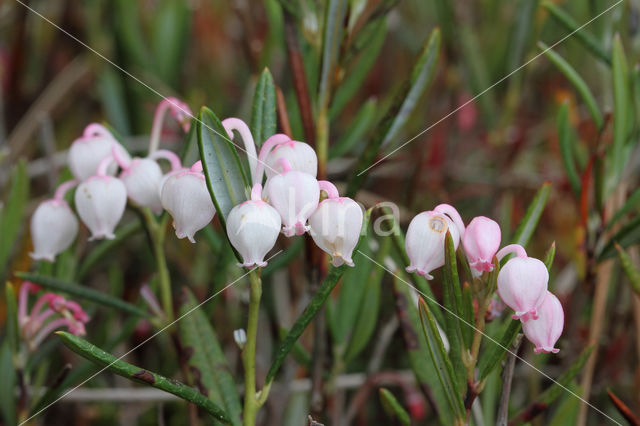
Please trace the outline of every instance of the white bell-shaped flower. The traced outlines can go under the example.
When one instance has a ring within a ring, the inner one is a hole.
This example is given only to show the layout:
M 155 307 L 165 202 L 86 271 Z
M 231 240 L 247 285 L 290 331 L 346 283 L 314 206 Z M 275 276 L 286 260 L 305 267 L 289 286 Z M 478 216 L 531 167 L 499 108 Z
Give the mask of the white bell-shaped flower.
M 267 179 L 283 171 L 281 159 L 285 159 L 289 162 L 291 169 L 309 174 L 315 177 L 317 176 L 318 162 L 316 153 L 311 146 L 303 142 L 290 140 L 287 142 L 277 144 L 273 149 L 266 157 L 266 165 L 265 167 Z
M 31 219 L 30 227 L 34 250 L 30 255 L 34 260 L 46 260 L 52 262 L 56 259 L 54 257 L 70 247 L 77 235 L 78 229 L 78 221 L 75 215 L 67 203 L 62 199 L 56 199 L 55 198 L 43 202 L 36 209 Z
M 238 265 L 248 268 L 256 267 L 263 267 L 268 264 L 263 260 L 266 255 L 274 246 L 281 228 L 281 219 L 279 214 L 272 206 L 261 200 L 261 185 L 257 184 L 253 187 L 251 199 L 234 207 L 227 216 L 226 227 L 228 237 L 231 243 L 241 256 L 244 262 Z
M 126 206 L 127 196 L 126 188 L 124 184 L 121 180 L 114 177 L 99 174 L 91 177 L 79 185 L 75 193 L 75 207 L 83 223 L 88 227 L 92 234 L 89 240 L 102 239 L 100 238 L 111 239 L 115 238 L 114 230 L 122 217 Z
M 414 217 L 410 223 L 406 234 L 405 249 L 410 261 L 410 265 L 405 269 L 410 273 L 415 272 L 429 280 L 434 278 L 430 272 L 444 265 L 445 261 L 445 239 L 447 231 L 449 230 L 456 250 L 460 241 L 460 233 L 458 228 L 448 216 L 442 213 L 435 211 L 425 211 Z
M 500 270 L 497 280 L 497 287 L 498 293 L 504 303 L 515 311 L 513 318 L 525 321 L 538 318 L 537 311 L 544 299 L 547 293 L 549 274 L 545 264 L 539 260 L 525 255 L 510 259 L 506 263 Z M 498 258 L 503 258 L 502 253 L 499 253 Z
M 186 237 L 195 244 L 194 234 L 209 224 L 215 215 L 215 209 L 206 185 L 206 181 L 202 171 L 201 161 L 197 161 L 189 170 L 172 172 L 162 185 L 161 194 L 161 204 L 171 215 L 173 219 L 173 224 L 177 237 L 181 239 Z
M 120 178 L 126 186 L 128 197 L 139 206 L 148 207 L 156 214 L 162 211 L 162 206 L 159 193 L 159 185 L 163 178 L 163 174 L 161 169 L 157 162 L 148 158 L 134 158 L 128 168 L 120 174 Z
M 320 187 L 328 193 L 328 198 L 319 203 L 318 207 L 309 219 L 310 233 L 315 243 L 324 251 L 332 256 L 332 263 L 335 267 L 345 263 L 350 266 L 354 266 L 352 255 L 360 236 L 363 220 L 363 212 L 361 207 L 353 200 L 347 197 L 339 197 L 335 186 L 326 181 L 319 181 Z
M 268 194 L 268 199 L 271 205 L 277 210 L 281 217 L 283 227 L 282 231 L 285 236 L 290 237 L 294 235 L 302 235 L 310 229 L 306 224 L 308 219 L 318 206 L 320 194 L 320 188 L 317 180 L 310 174 L 298 171 L 292 170 L 287 160 L 282 159 L 284 170 L 282 174 L 275 175 L 268 179 L 265 188 L 265 194 Z
M 114 146 L 120 156 L 130 162 L 130 156 L 124 147 L 118 143 L 108 130 L 102 126 L 94 123 L 88 126 L 85 130 L 82 137 L 75 140 L 71 145 L 68 155 L 68 161 L 69 167 L 76 180 L 83 181 L 96 174 L 98 167 L 102 160 L 111 156 Z M 112 175 L 117 171 L 117 164 L 113 163 L 107 169 L 107 174 Z

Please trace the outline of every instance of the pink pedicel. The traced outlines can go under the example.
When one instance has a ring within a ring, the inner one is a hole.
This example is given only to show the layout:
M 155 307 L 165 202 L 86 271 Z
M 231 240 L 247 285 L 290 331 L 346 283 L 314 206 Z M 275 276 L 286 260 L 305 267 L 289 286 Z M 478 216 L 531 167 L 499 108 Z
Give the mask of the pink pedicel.
M 77 184 L 77 181 L 71 180 L 60 185 L 56 191 L 54 198 L 42 202 L 36 209 L 30 221 L 31 238 L 33 242 L 34 250 L 30 255 L 34 260 L 45 260 L 50 262 L 54 262 L 56 256 L 71 246 L 77 235 L 78 229 L 78 221 L 75 215 L 67 203 L 64 199 L 64 194 L 71 188 Z
M 229 240 L 242 258 L 243 262 L 237 265 L 245 268 L 262 267 L 268 265 L 264 259 L 267 254 L 274 246 L 279 234 L 282 223 L 280 215 L 277 210 L 262 200 L 262 187 L 259 183 L 252 186 L 251 199 L 234 207 L 229 213 L 226 220 L 226 229 Z
M 557 297 L 550 292 L 547 291 L 544 299 L 538 309 L 538 318 L 529 320 L 523 323 L 522 327 L 525 335 L 535 346 L 534 352 L 537 354 L 542 352 L 547 353 L 556 353 L 560 351 L 554 346 L 562 333 L 564 325 L 564 312 L 561 304 Z
M 234 117 L 223 120 L 221 123 L 225 129 L 230 140 L 234 141 L 234 130 L 239 133 L 244 145 L 244 150 L 247 156 L 251 175 L 251 181 L 255 183 L 256 178 L 258 159 L 255 142 L 250 130 L 244 121 Z
M 352 255 L 360 236 L 363 220 L 363 211 L 359 204 L 347 197 L 340 197 L 334 185 L 327 181 L 319 181 L 320 189 L 328 194 L 328 198 L 319 203 L 318 207 L 309 218 L 310 233 L 316 245 L 332 257 L 332 264 L 337 267 L 343 264 L 354 266 Z
M 265 186 L 265 192 L 271 205 L 277 210 L 281 217 L 283 226 L 282 233 L 286 236 L 302 235 L 309 230 L 307 223 L 308 219 L 318 206 L 320 194 L 320 188 L 317 180 L 312 175 L 291 169 L 288 159 L 281 158 L 283 172 L 269 178 Z
M 409 266 L 405 269 L 410 273 L 414 272 L 429 280 L 433 279 L 431 272 L 445 264 L 445 238 L 448 230 L 451 235 L 455 250 L 459 246 L 461 233 L 465 230 L 460 217 L 452 206 L 441 205 L 437 207 L 440 211 L 425 211 L 412 218 L 406 234 L 405 249 L 410 261 Z M 460 225 L 454 223 L 454 218 Z
M 549 277 L 548 271 L 544 263 L 537 259 L 529 257 L 516 257 L 507 261 L 498 274 L 497 285 L 498 293 L 505 304 L 515 311 L 513 319 L 520 319 L 524 322 L 538 317 L 538 309 L 546 296 Z
M 171 116 L 179 123 L 185 133 L 189 131 L 193 115 L 188 105 L 175 97 L 167 97 L 158 104 L 155 110 L 151 133 L 149 147 L 149 155 L 155 153 L 159 146 L 166 113 L 170 112 Z
M 57 329 L 65 327 L 74 335 L 86 335 L 84 324 L 89 321 L 89 317 L 79 304 L 54 293 L 45 293 L 36 300 L 30 312 L 28 312 L 28 304 L 29 294 L 34 294 L 41 290 L 38 286 L 26 280 L 21 286 L 18 301 L 18 321 L 21 337 L 27 344 L 28 349 L 33 352 L 47 336 Z
M 68 162 L 71 172 L 78 181 L 83 181 L 96 174 L 99 164 L 106 158 L 111 157 L 114 147 L 125 160 L 130 162 L 130 157 L 126 150 L 120 145 L 109 131 L 103 126 L 93 122 L 86 127 L 82 137 L 75 140 L 71 145 L 68 156 Z M 112 175 L 116 172 L 117 166 L 115 163 L 110 165 L 106 173 Z
M 466 228 L 463 239 L 463 246 L 471 268 L 474 275 L 479 277 L 482 273 L 492 271 L 494 267 L 493 263 L 493 259 L 499 248 L 501 240 L 501 231 L 499 225 L 494 221 L 484 216 L 474 217 Z
M 173 219 L 173 225 L 178 239 L 187 238 L 190 242 L 195 243 L 194 234 L 209 224 L 215 215 L 215 208 L 211 199 L 202 170 L 202 165 L 199 160 L 189 169 L 180 169 L 172 172 L 161 185 L 161 192 L 160 197 L 163 208 L 169 212 Z

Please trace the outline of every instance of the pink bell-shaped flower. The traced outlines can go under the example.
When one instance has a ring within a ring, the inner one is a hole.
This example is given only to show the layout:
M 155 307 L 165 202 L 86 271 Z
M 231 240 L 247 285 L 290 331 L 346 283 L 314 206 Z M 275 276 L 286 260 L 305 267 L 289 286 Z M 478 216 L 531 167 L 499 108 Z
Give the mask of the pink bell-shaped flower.
M 320 188 L 328 193 L 328 198 L 319 203 L 318 207 L 309 218 L 310 233 L 316 245 L 332 257 L 332 264 L 337 267 L 345 263 L 350 266 L 354 266 L 352 258 L 353 251 L 358 242 L 363 222 L 363 215 L 362 208 L 353 199 L 346 197 L 340 197 L 334 185 L 327 181 L 319 181 Z
M 181 239 L 186 237 L 195 244 L 194 234 L 209 224 L 215 215 L 215 209 L 206 185 L 205 177 L 202 172 L 202 166 L 199 160 L 188 170 L 182 170 L 171 173 L 162 186 L 161 197 L 162 206 L 170 213 L 173 219 L 173 224 L 177 237 Z
M 281 219 L 278 211 L 261 199 L 261 184 L 255 184 L 252 190 L 251 199 L 236 206 L 230 211 L 226 221 L 226 229 L 228 237 L 231 243 L 241 256 L 244 262 L 237 265 L 248 268 L 257 267 L 263 267 L 268 264 L 263 260 L 266 255 L 274 246 L 281 228 Z
M 464 226 L 460 217 L 456 210 L 448 205 L 443 204 L 438 206 L 432 211 L 425 211 L 414 217 L 410 223 L 406 235 L 405 248 L 411 264 L 405 269 L 410 273 L 415 272 L 429 280 L 433 278 L 431 271 L 445 265 L 445 253 L 444 244 L 447 231 L 450 232 L 455 250 L 458 247 L 461 235 L 464 231 Z
M 557 297 L 550 292 L 547 291 L 542 303 L 538 308 L 538 318 L 529 320 L 523 323 L 522 327 L 525 335 L 535 346 L 534 352 L 556 353 L 560 350 L 553 347 L 562 333 L 564 324 L 564 312 L 561 304 Z
M 76 139 L 71 145 L 68 155 L 68 162 L 71 172 L 78 181 L 83 181 L 96 174 L 98 167 L 102 160 L 111 156 L 114 148 L 118 151 L 119 155 L 130 162 L 130 157 L 127 151 L 120 145 L 109 131 L 104 126 L 94 123 L 86 127 L 81 138 Z M 117 169 L 117 164 L 113 163 L 107 169 L 106 174 L 113 175 Z
M 283 171 L 281 159 L 285 159 L 289 162 L 291 169 L 309 174 L 316 178 L 317 174 L 318 162 L 316 153 L 311 146 L 303 142 L 295 141 L 290 141 L 276 145 L 266 158 L 266 171 L 267 179 Z
M 277 210 L 281 217 L 283 227 L 282 231 L 285 236 L 290 237 L 294 235 L 302 235 L 310 229 L 306 224 L 308 219 L 318 206 L 320 193 L 320 188 L 317 180 L 310 174 L 298 171 L 292 170 L 286 159 L 282 158 L 283 173 L 274 175 L 268 179 L 265 188 L 265 192 L 271 205 Z
M 78 182 L 74 180 L 66 182 L 59 186 L 53 199 L 45 201 L 38 206 L 31 219 L 30 227 L 34 250 L 30 255 L 34 260 L 46 260 L 52 262 L 55 260 L 55 256 L 67 249 L 72 243 L 77 236 L 78 228 L 78 221 L 75 215 L 63 197 L 65 192 Z
M 518 256 L 507 261 L 498 274 L 497 283 L 498 294 L 506 305 L 516 312 L 511 318 L 527 321 L 531 318 L 538 319 L 538 309 L 546 296 L 549 277 L 548 270 L 542 261 L 527 256 L 521 246 L 518 250 Z M 504 248 L 496 256 L 501 259 L 512 245 Z
M 494 221 L 484 216 L 474 217 L 466 228 L 463 240 L 463 244 L 472 272 L 475 276 L 479 276 L 484 272 L 489 272 L 493 270 L 493 259 L 499 248 L 501 240 L 501 231 L 499 225 Z
M 104 159 L 100 164 L 96 175 L 91 177 L 79 185 L 75 193 L 75 206 L 79 216 L 92 233 L 90 240 L 105 238 L 110 239 L 115 238 L 114 230 L 122 217 L 126 206 L 127 198 L 127 192 L 124 183 L 119 179 L 106 175 L 107 166 L 114 160 L 111 156 Z

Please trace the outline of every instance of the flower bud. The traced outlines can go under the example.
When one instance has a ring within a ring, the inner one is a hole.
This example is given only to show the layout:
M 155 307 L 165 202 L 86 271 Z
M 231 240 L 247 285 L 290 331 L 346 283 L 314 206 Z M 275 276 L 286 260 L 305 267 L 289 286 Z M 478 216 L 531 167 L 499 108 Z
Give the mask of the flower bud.
M 556 353 L 560 350 L 553 347 L 562 333 L 564 324 L 564 312 L 561 304 L 557 297 L 550 292 L 547 291 L 543 301 L 538 308 L 538 318 L 529 320 L 523 323 L 522 327 L 525 335 L 535 346 L 534 352 Z
M 265 160 L 266 166 L 266 171 L 267 179 L 283 171 L 281 159 L 286 159 L 294 170 L 310 174 L 315 178 L 317 175 L 317 156 L 312 147 L 305 143 L 291 140 L 287 142 L 276 145 L 271 152 L 267 155 Z
M 71 145 L 68 156 L 68 161 L 69 167 L 76 180 L 83 181 L 96 174 L 100 162 L 111 155 L 114 146 L 119 155 L 128 161 L 131 158 L 127 152 L 103 126 L 93 124 L 88 126 L 83 136 L 75 140 Z M 117 169 L 117 164 L 111 164 L 106 171 L 113 176 Z M 98 128 L 99 131 L 89 130 Z
M 227 216 L 226 229 L 229 240 L 242 257 L 243 263 L 237 265 L 248 268 L 256 267 L 263 267 L 268 264 L 263 260 L 266 255 L 274 246 L 281 228 L 281 219 L 276 209 L 260 199 L 261 185 L 257 183 L 252 191 L 252 199 L 244 202 L 234 207 Z
M 162 211 L 162 206 L 159 194 L 159 185 L 163 178 L 163 174 L 161 169 L 157 162 L 148 158 L 134 158 L 128 168 L 119 175 L 126 187 L 128 197 L 139 206 L 148 207 L 156 214 Z
M 290 237 L 294 235 L 303 235 L 309 228 L 306 224 L 308 219 L 318 206 L 320 193 L 320 188 L 316 179 L 309 174 L 302 172 L 291 170 L 278 175 L 275 175 L 268 179 L 265 188 L 265 192 L 268 196 L 270 204 L 277 210 L 281 217 L 283 227 L 282 231 L 285 236 Z
M 445 261 L 445 248 L 444 244 L 447 231 L 449 231 L 451 235 L 455 249 L 457 249 L 460 239 L 460 233 L 457 226 L 453 222 L 447 215 L 434 211 L 425 211 L 414 217 L 410 223 L 406 235 L 405 248 L 411 264 L 405 269 L 410 273 L 415 272 L 429 280 L 434 278 L 429 272 L 444 265 Z
M 359 239 L 363 222 L 363 213 L 361 207 L 353 200 L 347 197 L 336 197 L 323 200 L 309 219 L 310 233 L 315 243 L 324 251 L 332 256 L 332 264 L 337 267 L 345 263 L 350 266 L 354 266 L 352 255 L 354 249 Z
M 198 161 L 191 169 L 174 172 L 165 180 L 161 190 L 161 199 L 162 205 L 171 215 L 173 219 L 173 224 L 177 237 L 181 239 L 186 237 L 195 244 L 194 234 L 209 224 L 215 215 L 215 209 L 206 185 L 205 178 L 201 171 L 201 165 Z
M 75 193 L 75 206 L 80 217 L 84 224 L 88 227 L 92 234 L 89 240 L 99 239 L 103 238 L 110 239 L 115 239 L 114 230 L 122 217 L 125 209 L 127 198 L 126 188 L 123 182 L 119 179 L 109 176 L 93 176 L 88 179 L 79 185 Z
M 509 260 L 501 269 L 498 275 L 497 282 L 498 293 L 505 304 L 515 311 L 513 318 L 527 321 L 530 317 L 534 319 L 538 318 L 537 309 L 545 298 L 549 277 L 548 271 L 543 262 L 537 259 L 529 257 L 516 257 Z
M 501 231 L 499 225 L 494 221 L 484 216 L 474 217 L 467 227 L 463 239 L 463 245 L 473 274 L 479 276 L 484 272 L 489 272 L 493 270 L 493 259 L 499 249 L 501 238 Z
M 72 243 L 76 237 L 78 230 L 78 220 L 69 206 L 64 200 L 51 199 L 40 204 L 35 211 L 31 219 L 31 237 L 33 242 L 34 250 L 30 255 L 34 260 L 46 260 L 52 262 L 55 260 L 55 256 L 67 249 Z

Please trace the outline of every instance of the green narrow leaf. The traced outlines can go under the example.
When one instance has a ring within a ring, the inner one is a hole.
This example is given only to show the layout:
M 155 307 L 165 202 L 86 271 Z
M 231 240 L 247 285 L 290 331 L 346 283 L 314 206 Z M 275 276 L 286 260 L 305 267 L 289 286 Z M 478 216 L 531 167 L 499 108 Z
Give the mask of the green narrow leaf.
M 628 254 L 624 250 L 624 249 L 617 244 L 614 244 L 618 252 L 618 256 L 626 276 L 634 292 L 640 295 L 640 270 L 634 265 L 632 260 Z
M 276 108 L 276 88 L 271 74 L 268 68 L 265 68 L 261 74 L 256 85 L 253 101 L 251 121 L 251 130 L 258 150 L 266 139 L 276 132 L 277 119 Z
M 441 383 L 450 407 L 457 419 L 465 419 L 465 410 L 461 395 L 456 388 L 455 375 L 452 365 L 445 349 L 438 329 L 433 316 L 428 306 L 422 298 L 419 301 L 419 311 L 423 330 L 438 377 Z
M 463 342 L 471 339 L 471 328 L 465 324 L 461 324 L 460 320 L 463 316 L 462 307 L 462 293 L 459 281 L 456 260 L 456 254 L 452 238 L 448 230 L 445 239 L 445 263 L 443 273 L 443 303 L 445 308 L 444 317 L 444 323 L 446 334 L 450 344 L 449 357 L 453 366 L 453 370 L 457 379 L 458 391 L 461 395 L 466 387 L 465 368 L 462 360 L 463 346 Z
M 235 206 L 246 200 L 245 188 L 250 185 L 235 147 L 226 137 L 226 132 L 217 116 L 208 107 L 202 107 L 197 124 L 198 143 L 203 167 L 208 189 L 218 214 L 223 229 L 226 234 L 226 218 L 231 209 Z
M 384 388 L 379 388 L 379 394 L 380 400 L 384 410 L 391 418 L 396 419 L 403 425 L 406 426 L 410 425 L 411 423 L 410 417 L 408 413 L 402 406 L 395 397 L 390 391 Z
M 557 121 L 557 127 L 560 149 L 563 163 L 566 174 L 574 194 L 579 196 L 581 192 L 581 182 L 573 156 L 573 147 L 574 139 L 571 126 L 569 120 L 569 106 L 567 102 L 564 102 L 559 111 Z
M 16 293 L 12 284 L 6 281 L 5 288 L 6 320 L 6 339 L 12 352 L 17 354 L 19 343 L 18 314 Z
M 297 319 L 287 335 L 278 348 L 275 355 L 274 360 L 267 374 L 265 381 L 265 386 L 268 386 L 273 380 L 277 372 L 287 355 L 291 350 L 308 325 L 323 305 L 331 292 L 335 287 L 348 266 L 345 264 L 336 268 L 332 266 L 317 292 L 314 295 L 301 315 Z M 353 253 L 358 253 L 358 248 L 363 239 L 363 235 L 366 235 L 371 214 L 371 209 L 366 211 L 363 222 L 361 236 L 358 243 Z
M 622 248 L 626 248 L 636 243 L 640 242 L 640 216 L 637 216 L 627 223 L 607 242 L 602 250 L 596 257 L 598 261 L 601 261 L 616 256 L 616 249 L 615 244 L 619 244 Z
M 150 371 L 125 362 L 99 348 L 83 339 L 66 332 L 58 331 L 56 333 L 67 347 L 79 355 L 99 365 L 106 367 L 111 371 L 121 376 L 139 383 L 145 384 L 172 394 L 192 403 L 202 408 L 214 417 L 222 422 L 229 423 L 230 419 L 226 413 L 219 407 L 206 397 L 193 388 L 182 383 L 174 379 L 170 379 Z
M 331 146 L 329 152 L 329 159 L 340 157 L 348 153 L 361 143 L 372 124 L 375 118 L 377 102 L 375 99 L 369 99 L 358 112 L 351 123 L 345 134 L 333 144 Z
M 186 42 L 188 38 L 190 17 L 189 8 L 185 2 L 178 0 L 162 0 L 157 3 L 157 8 L 153 17 L 153 24 L 150 29 L 151 31 L 151 45 L 153 52 L 153 60 L 156 66 L 152 69 L 162 80 L 172 85 L 176 85 L 179 74 L 182 68 L 183 59 L 187 46 Z
M 552 17 L 564 27 L 568 31 L 579 41 L 583 44 L 583 46 L 599 59 L 607 64 L 611 65 L 611 60 L 610 56 L 595 36 L 586 29 L 581 27 L 574 19 L 551 1 L 544 1 L 542 5 L 549 11 Z
M 242 409 L 235 382 L 231 374 L 227 360 L 213 328 L 202 309 L 193 309 L 197 304 L 196 300 L 190 291 L 184 286 L 183 291 L 184 302 L 180 308 L 180 316 L 182 320 L 178 323 L 180 336 L 191 378 L 199 391 L 227 413 L 232 425 L 242 425 Z
M 100 305 L 117 309 L 133 315 L 144 317 L 150 317 L 150 315 L 145 311 L 116 297 L 104 293 L 75 283 L 69 283 L 52 277 L 39 275 L 31 273 L 16 272 L 16 275 L 24 280 L 30 281 L 41 286 L 58 292 L 62 292 L 78 298 L 96 303 Z
M 0 279 L 4 278 L 7 263 L 13 251 L 17 246 L 16 239 L 24 223 L 24 212 L 29 195 L 29 179 L 27 173 L 25 161 L 20 161 L 15 168 L 11 176 L 11 186 L 8 196 L 3 205 L 0 201 Z
M 390 141 L 396 136 L 400 129 L 404 125 L 415 108 L 420 98 L 435 75 L 437 61 L 439 56 L 441 37 L 439 28 L 434 28 L 420 53 L 414 66 L 409 79 L 403 88 L 394 98 L 392 105 L 387 111 L 385 115 L 376 128 L 374 135 L 367 145 L 355 167 L 355 172 L 349 181 L 346 193 L 348 197 L 353 197 L 358 188 L 362 185 L 367 173 L 365 170 L 372 165 L 381 148 L 385 142 Z
M 462 308 L 462 317 L 466 323 L 462 324 L 463 329 L 467 329 L 469 333 L 465 333 L 465 341 L 466 348 L 470 349 L 472 345 L 473 336 L 474 330 L 469 324 L 474 325 L 473 292 L 468 282 L 464 282 L 462 293 L 462 299 L 463 303 Z
M 4 342 L 0 347 L 0 374 L 2 374 L 2 380 L 0 380 L 0 418 L 4 420 L 4 424 L 8 426 L 13 426 L 18 424 L 17 410 L 16 385 L 17 380 L 15 368 L 13 364 L 13 354 L 8 342 Z
M 521 66 L 525 59 L 525 55 L 530 43 L 532 32 L 536 18 L 536 10 L 538 7 L 538 0 L 523 0 L 518 2 L 516 19 L 513 24 L 506 63 L 508 72 L 516 69 Z
M 626 200 L 624 204 L 612 217 L 608 222 L 606 228 L 609 229 L 622 218 L 629 213 L 640 204 L 640 188 L 637 188 Z
M 630 103 L 629 96 L 628 65 L 620 37 L 617 33 L 614 39 L 612 53 L 613 96 L 614 100 L 613 135 L 613 142 L 611 150 L 612 162 L 613 170 L 615 170 L 616 178 L 619 178 L 627 160 L 624 155 L 624 148 L 628 134 L 628 123 Z
M 604 119 L 593 94 L 584 80 L 572 66 L 561 56 L 542 42 L 538 42 L 538 46 L 544 53 L 547 57 L 570 82 L 578 92 L 584 101 L 591 116 L 596 126 L 600 130 L 602 130 L 604 123 Z
M 322 57 L 321 70 L 318 89 L 318 104 L 320 108 L 326 110 L 329 104 L 333 75 L 337 61 L 338 53 L 342 39 L 344 15 L 345 15 L 347 2 L 346 0 L 327 0 L 325 7 L 325 14 L 323 28 L 322 51 Z
M 526 246 L 530 240 L 536 228 L 545 206 L 551 189 L 551 183 L 545 182 L 538 191 L 534 197 L 516 230 L 513 239 L 513 243 Z
M 483 381 L 500 362 L 506 354 L 506 350 L 511 346 L 514 340 L 520 331 L 522 322 L 508 318 L 505 326 L 499 337 L 493 340 L 489 339 L 485 339 L 485 347 L 480 356 L 478 363 L 479 381 Z
M 547 269 L 550 273 L 554 260 L 556 251 L 556 245 L 555 241 L 554 241 L 549 248 L 545 254 L 544 259 L 544 263 L 547 268 Z

